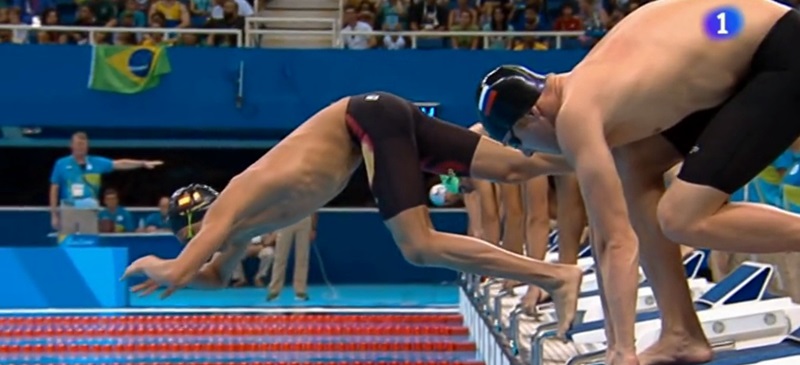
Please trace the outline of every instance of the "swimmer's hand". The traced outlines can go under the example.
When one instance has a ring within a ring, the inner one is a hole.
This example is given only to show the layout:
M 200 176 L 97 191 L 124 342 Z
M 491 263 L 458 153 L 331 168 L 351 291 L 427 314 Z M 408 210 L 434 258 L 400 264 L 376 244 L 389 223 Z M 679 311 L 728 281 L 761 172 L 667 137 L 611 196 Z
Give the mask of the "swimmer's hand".
M 191 275 L 181 274 L 177 268 L 176 260 L 165 260 L 152 255 L 137 259 L 125 271 L 121 280 L 138 275 L 143 275 L 148 278 L 145 282 L 134 286 L 130 289 L 133 293 L 137 293 L 141 296 L 145 296 L 150 294 L 162 286 L 167 288 L 161 295 L 161 299 L 167 298 L 177 290 L 184 287 L 190 283 L 194 276 L 194 272 Z
M 143 167 L 146 169 L 153 169 L 164 164 L 164 162 L 159 160 L 154 160 L 156 161 L 143 161 Z

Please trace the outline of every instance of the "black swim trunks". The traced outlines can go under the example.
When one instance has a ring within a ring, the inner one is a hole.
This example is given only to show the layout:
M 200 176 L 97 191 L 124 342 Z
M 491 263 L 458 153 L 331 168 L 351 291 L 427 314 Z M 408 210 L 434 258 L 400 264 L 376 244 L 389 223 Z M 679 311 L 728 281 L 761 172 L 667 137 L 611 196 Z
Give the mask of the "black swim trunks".
M 371 188 L 383 219 L 387 220 L 408 209 L 426 204 L 427 198 L 422 171 L 440 174 L 451 173 L 462 177 L 469 174 L 473 156 L 481 136 L 473 132 L 422 113 L 413 103 L 388 93 L 375 92 L 350 97 L 346 115 L 347 124 L 355 144 L 361 148 Z
M 717 107 L 692 114 L 661 134 L 686 157 L 678 177 L 686 182 L 713 187 L 731 195 L 751 180 L 785 151 L 800 134 L 800 46 L 800 13 L 792 9 L 776 23 L 756 50 L 748 74 L 739 85 L 737 91 L 726 101 Z

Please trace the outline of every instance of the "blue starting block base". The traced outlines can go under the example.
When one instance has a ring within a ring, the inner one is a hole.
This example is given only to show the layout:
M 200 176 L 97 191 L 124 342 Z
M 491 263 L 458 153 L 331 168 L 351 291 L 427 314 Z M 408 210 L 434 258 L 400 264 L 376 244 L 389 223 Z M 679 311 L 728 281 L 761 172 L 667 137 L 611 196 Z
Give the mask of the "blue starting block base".
M 5 279 L 3 293 L 0 297 L 0 308 L 116 308 L 128 306 L 128 284 L 119 280 L 128 264 L 128 249 L 123 247 L 104 247 L 97 245 L 98 237 L 82 236 L 59 247 L 18 248 L 14 247 L 0 248 L 0 276 Z

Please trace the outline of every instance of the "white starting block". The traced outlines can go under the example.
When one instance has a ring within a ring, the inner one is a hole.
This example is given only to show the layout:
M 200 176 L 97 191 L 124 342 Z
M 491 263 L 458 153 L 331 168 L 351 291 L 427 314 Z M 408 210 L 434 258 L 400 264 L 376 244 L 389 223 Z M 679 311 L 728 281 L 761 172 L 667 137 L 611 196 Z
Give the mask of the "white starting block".
M 755 263 L 746 262 L 695 302 L 699 317 L 707 337 L 716 348 L 728 347 L 734 349 L 750 348 L 779 343 L 800 326 L 800 307 L 787 298 L 765 298 L 766 288 L 773 273 L 772 266 Z M 605 334 L 603 321 L 585 323 L 575 327 L 570 334 L 574 343 L 581 344 L 586 353 L 573 357 L 567 364 L 581 364 L 596 363 L 601 360 L 604 353 Z M 641 350 L 653 344 L 658 338 L 660 331 L 660 320 L 658 311 L 638 314 L 635 330 L 637 341 L 637 348 Z M 539 365 L 543 364 L 544 341 L 555 336 L 554 326 L 540 327 L 532 341 L 532 365 Z
M 520 335 L 523 321 L 528 320 L 546 326 L 553 326 L 557 320 L 555 308 L 551 302 L 537 306 L 537 318 L 529 317 L 518 307 L 513 309 L 509 314 L 507 335 L 516 352 L 516 344 L 522 340 Z M 684 260 L 684 266 L 688 279 L 688 284 L 693 300 L 705 295 L 714 285 L 703 278 L 696 278 L 707 255 L 700 250 L 690 253 Z M 598 321 L 603 320 L 604 316 L 599 290 L 589 292 L 582 292 L 578 302 L 578 311 L 575 324 Z M 637 313 L 649 312 L 657 310 L 655 298 L 651 287 L 644 281 L 637 291 Z M 500 301 L 500 306 L 509 308 L 508 300 L 504 302 Z M 495 311 L 498 307 L 499 299 L 495 298 Z M 500 308 L 506 310 L 508 308 Z

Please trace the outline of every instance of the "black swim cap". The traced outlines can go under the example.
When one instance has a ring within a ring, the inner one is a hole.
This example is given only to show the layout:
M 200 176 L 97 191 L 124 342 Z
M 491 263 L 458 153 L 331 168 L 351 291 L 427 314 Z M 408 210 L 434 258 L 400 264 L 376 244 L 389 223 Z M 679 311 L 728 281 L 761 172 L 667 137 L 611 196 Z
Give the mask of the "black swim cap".
M 206 185 L 200 184 L 192 184 L 176 190 L 170 198 L 169 211 L 169 220 L 172 231 L 176 233 L 185 228 L 189 227 L 193 224 L 201 221 L 211 203 L 213 203 L 219 194 L 216 190 Z M 195 233 L 190 227 L 185 238 L 191 238 Z
M 531 108 L 536 104 L 545 86 L 545 76 L 535 73 L 522 66 L 514 65 L 503 65 L 489 72 L 483 79 L 478 88 L 476 97 L 481 124 L 492 139 L 502 141 L 510 131 L 511 133 L 510 145 L 519 145 L 520 141 L 513 133 L 513 126 L 521 118 L 530 112 Z

